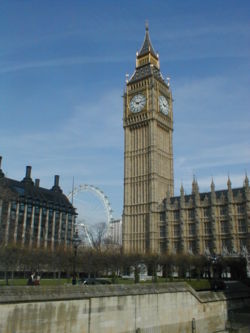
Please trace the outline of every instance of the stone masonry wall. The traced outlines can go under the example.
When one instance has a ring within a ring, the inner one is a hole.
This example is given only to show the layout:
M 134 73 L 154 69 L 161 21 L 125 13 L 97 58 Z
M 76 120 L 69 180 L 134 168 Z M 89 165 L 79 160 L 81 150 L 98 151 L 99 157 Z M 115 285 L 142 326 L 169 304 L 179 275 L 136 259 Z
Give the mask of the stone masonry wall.
M 102 286 L 88 286 L 38 287 L 4 287 L 0 289 L 0 333 L 57 333 L 96 333 L 159 332 L 184 333 L 193 332 L 213 332 L 224 329 L 229 309 L 242 307 L 250 303 L 250 293 L 244 291 L 229 295 L 221 292 L 209 292 L 197 293 L 185 283 L 174 283 L 162 285 Z M 193 318 L 195 321 L 196 331 L 192 330 L 194 323 Z

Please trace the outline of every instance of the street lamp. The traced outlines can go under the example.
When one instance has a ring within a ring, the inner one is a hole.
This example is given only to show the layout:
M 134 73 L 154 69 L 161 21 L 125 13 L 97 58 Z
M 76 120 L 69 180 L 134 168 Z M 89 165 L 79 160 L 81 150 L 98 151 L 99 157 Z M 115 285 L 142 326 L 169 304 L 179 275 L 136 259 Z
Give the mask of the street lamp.
M 78 231 L 74 231 L 76 232 L 74 233 L 72 241 L 73 245 L 74 252 L 73 269 L 73 275 L 72 284 L 75 285 L 76 283 L 76 265 L 77 251 L 79 244 L 80 246 L 81 240 L 78 234 Z

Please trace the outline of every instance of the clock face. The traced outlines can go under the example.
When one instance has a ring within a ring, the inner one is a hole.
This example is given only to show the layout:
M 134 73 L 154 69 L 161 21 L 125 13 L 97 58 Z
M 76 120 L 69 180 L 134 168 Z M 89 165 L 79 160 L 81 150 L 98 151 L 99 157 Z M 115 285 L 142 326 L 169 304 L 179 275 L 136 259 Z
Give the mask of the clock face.
M 167 100 L 164 96 L 160 95 L 162 96 L 159 96 L 159 107 L 161 112 L 166 115 L 169 113 L 169 104 Z
M 137 113 L 138 112 L 142 111 L 146 104 L 146 97 L 142 94 L 138 94 L 133 97 L 130 102 L 130 108 L 131 112 Z

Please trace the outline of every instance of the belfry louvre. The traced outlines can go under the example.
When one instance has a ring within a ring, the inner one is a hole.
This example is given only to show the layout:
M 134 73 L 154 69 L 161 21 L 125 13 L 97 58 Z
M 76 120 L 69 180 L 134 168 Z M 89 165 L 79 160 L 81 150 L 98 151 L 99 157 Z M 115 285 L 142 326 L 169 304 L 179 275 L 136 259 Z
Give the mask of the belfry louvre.
M 164 79 L 160 71 L 159 55 L 154 51 L 147 26 L 144 41 L 140 50 L 136 55 L 136 67 L 132 76 L 127 78 L 124 100 L 123 126 L 124 130 L 124 194 L 123 217 L 123 247 L 125 252 L 150 253 L 173 253 L 214 254 L 247 254 L 250 250 L 250 194 L 249 181 L 246 174 L 242 188 L 233 188 L 229 178 L 225 190 L 215 191 L 215 183 L 211 180 L 211 191 L 206 193 L 200 193 L 197 180 L 193 179 L 191 195 L 185 195 L 183 186 L 181 186 L 179 197 L 174 195 L 173 144 L 173 104 L 172 95 L 168 79 Z

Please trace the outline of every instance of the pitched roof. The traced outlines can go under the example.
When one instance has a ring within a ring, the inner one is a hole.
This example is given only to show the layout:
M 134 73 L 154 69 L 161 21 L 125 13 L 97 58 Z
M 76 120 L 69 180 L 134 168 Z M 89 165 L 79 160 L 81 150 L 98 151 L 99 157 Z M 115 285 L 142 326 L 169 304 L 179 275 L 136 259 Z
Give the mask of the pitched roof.
M 19 181 L 4 177 L 0 179 L 0 195 L 4 196 L 4 193 L 7 189 L 8 193 L 8 197 L 13 200 L 21 200 L 19 201 L 27 200 L 38 201 L 40 205 L 45 205 L 45 206 L 49 205 L 58 206 L 63 210 L 69 210 L 73 213 L 75 213 L 75 209 L 70 202 L 66 195 L 63 194 L 62 191 L 54 189 L 48 189 L 36 186 L 35 186 L 33 182 L 23 181 Z
M 164 80 L 161 73 L 159 69 L 154 66 L 151 66 L 151 64 L 149 64 L 136 68 L 135 72 L 134 72 L 129 81 L 129 83 L 135 82 L 135 81 L 143 79 L 150 76 L 154 76 L 155 77 L 163 82 L 164 82 Z

